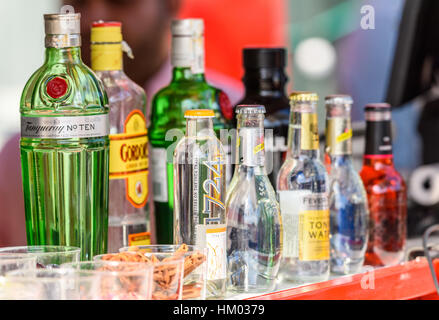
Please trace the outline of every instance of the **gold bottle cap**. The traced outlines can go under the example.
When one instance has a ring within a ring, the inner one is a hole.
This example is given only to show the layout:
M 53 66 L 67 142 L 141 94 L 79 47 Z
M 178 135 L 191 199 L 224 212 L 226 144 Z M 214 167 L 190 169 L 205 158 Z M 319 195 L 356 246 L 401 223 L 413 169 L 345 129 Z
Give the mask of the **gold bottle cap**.
M 45 28 L 45 46 L 59 48 L 81 46 L 80 27 L 80 13 L 63 13 L 59 14 L 44 14 Z
M 316 102 L 320 99 L 319 98 L 317 94 L 313 92 L 303 91 L 295 91 L 290 94 L 289 98 L 291 102 Z
M 108 22 L 100 20 L 92 24 L 91 33 L 91 43 L 117 43 L 122 42 L 121 22 L 114 21 Z

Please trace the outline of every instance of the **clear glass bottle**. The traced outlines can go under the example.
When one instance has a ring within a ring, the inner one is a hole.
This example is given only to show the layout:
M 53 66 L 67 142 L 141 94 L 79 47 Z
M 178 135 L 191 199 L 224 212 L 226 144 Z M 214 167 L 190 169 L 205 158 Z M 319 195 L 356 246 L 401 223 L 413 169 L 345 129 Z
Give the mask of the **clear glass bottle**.
M 397 264 L 403 261 L 405 252 L 407 233 L 407 188 L 404 180 L 394 166 L 393 162 L 391 118 L 391 105 L 384 103 L 367 104 L 365 108 L 366 128 L 366 142 L 363 166 L 360 173 L 367 193 L 370 215 L 370 223 L 368 245 L 366 253 L 365 264 L 375 266 L 384 266 Z
M 23 188 L 25 205 L 27 240 L 29 245 L 63 245 L 81 247 L 81 260 L 89 260 L 95 255 L 107 252 L 108 210 L 108 187 L 109 129 L 107 97 L 102 84 L 93 72 L 81 61 L 80 14 L 45 14 L 45 62 L 29 79 L 23 91 L 20 104 L 21 122 L 21 137 L 20 144 Z
M 117 252 L 119 248 L 132 245 L 145 245 L 150 244 L 148 197 L 148 146 L 146 108 L 146 96 L 144 90 L 130 79 L 123 71 L 122 58 L 124 46 L 122 39 L 121 22 L 106 22 L 100 21 L 93 23 L 91 31 L 91 60 L 92 68 L 103 83 L 108 97 L 110 109 L 110 136 L 109 187 L 109 213 L 108 248 L 109 252 Z
M 290 124 L 288 142 L 288 149 L 286 159 L 279 172 L 277 183 L 277 189 L 283 224 L 283 257 L 278 277 L 282 280 L 292 281 L 296 283 L 307 283 L 327 280 L 329 276 L 329 240 L 328 177 L 325 167 L 319 158 L 319 138 L 316 108 L 318 97 L 315 93 L 307 92 L 295 92 L 290 95 L 291 110 L 290 115 Z
M 209 248 L 208 257 L 207 298 L 224 298 L 226 288 L 226 212 L 224 203 L 226 182 L 225 173 L 225 154 L 221 143 L 214 133 L 213 120 L 215 116 L 213 110 L 203 109 L 195 110 L 187 110 L 184 115 L 187 121 L 185 137 L 178 143 L 175 149 L 173 162 L 174 166 L 174 198 L 174 243 L 194 245 L 203 248 Z
M 172 157 L 177 141 L 183 137 L 186 124 L 184 117 L 185 110 L 192 109 L 209 109 L 214 111 L 213 126 L 218 137 L 220 137 L 220 130 L 230 127 L 230 121 L 233 117 L 233 110 L 227 95 L 221 90 L 210 85 L 206 81 L 204 73 L 204 25 L 202 19 L 179 19 L 172 22 L 171 29 L 172 33 L 171 60 L 173 67 L 172 81 L 169 85 L 161 89 L 153 98 L 151 110 L 151 124 L 149 128 L 149 135 L 151 146 L 151 175 L 153 186 L 154 207 L 157 241 L 160 245 L 173 243 L 172 235 L 173 231 L 173 211 L 174 205 L 173 198 L 173 170 Z
M 363 265 L 367 244 L 369 228 L 368 222 L 369 214 L 366 193 L 361 178 L 353 166 L 352 155 L 352 132 L 350 114 L 353 101 L 351 97 L 346 95 L 333 95 L 325 97 L 326 111 L 326 130 L 325 163 L 330 179 L 329 191 L 331 260 L 330 265 L 331 272 L 338 274 L 350 274 L 360 272 Z
M 264 119 L 265 107 L 258 105 L 238 105 L 236 111 L 239 125 L 239 153 L 238 178 L 236 186 L 226 202 L 227 222 L 228 289 L 234 292 L 253 292 L 270 291 L 274 289 L 281 259 L 282 245 L 282 232 L 280 211 L 275 192 L 270 182 L 265 169 L 264 134 Z

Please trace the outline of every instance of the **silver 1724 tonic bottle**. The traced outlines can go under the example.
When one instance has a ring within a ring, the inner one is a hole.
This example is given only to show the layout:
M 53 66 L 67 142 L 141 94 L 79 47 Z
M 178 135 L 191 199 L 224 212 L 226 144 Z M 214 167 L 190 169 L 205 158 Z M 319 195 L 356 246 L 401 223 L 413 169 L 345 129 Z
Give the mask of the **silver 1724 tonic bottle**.
M 295 92 L 290 95 L 290 101 L 291 105 L 287 157 L 278 174 L 277 187 L 282 218 L 284 234 L 283 259 L 279 273 L 281 279 L 288 280 L 298 283 L 307 283 L 327 280 L 329 276 L 329 232 L 330 224 L 328 204 L 328 176 L 325 168 L 319 157 L 319 140 L 316 107 L 317 107 L 318 96 L 314 93 L 306 92 Z
M 101 83 L 90 69 L 81 62 L 80 43 L 80 14 L 45 14 L 45 36 L 46 56 L 45 63 L 31 77 L 27 83 L 22 94 L 20 106 L 21 118 L 21 137 L 20 144 L 23 186 L 25 205 L 27 239 L 29 245 L 65 245 L 81 247 L 81 260 L 89 260 L 95 255 L 105 253 L 107 249 L 108 215 L 108 184 L 109 130 L 107 98 Z
M 207 296 L 211 298 L 221 298 L 225 296 L 226 278 L 226 218 L 224 201 L 225 197 L 225 154 L 221 143 L 214 133 L 212 117 L 216 116 L 212 110 L 204 109 L 186 110 L 184 115 L 187 121 L 186 136 L 177 144 L 174 154 L 174 242 L 178 244 L 184 243 L 197 246 L 201 248 L 208 248 L 208 271 Z
M 104 22 L 100 21 L 93 23 L 91 34 L 91 56 L 92 68 L 103 83 L 108 96 L 110 111 L 110 123 L 109 202 L 109 221 L 108 244 L 109 252 L 117 252 L 119 248 L 126 246 L 150 244 L 150 240 L 148 212 L 148 146 L 146 113 L 146 96 L 144 90 L 127 77 L 123 70 L 122 63 L 123 44 L 120 22 Z
M 280 211 L 275 192 L 267 175 L 265 167 L 264 126 L 264 119 L 265 107 L 260 105 L 238 105 L 236 111 L 238 120 L 239 150 L 239 163 L 237 171 L 238 176 L 236 185 L 233 189 L 226 202 L 227 218 L 228 289 L 235 292 L 257 292 L 274 290 L 275 282 L 281 261 L 282 241 L 282 232 Z

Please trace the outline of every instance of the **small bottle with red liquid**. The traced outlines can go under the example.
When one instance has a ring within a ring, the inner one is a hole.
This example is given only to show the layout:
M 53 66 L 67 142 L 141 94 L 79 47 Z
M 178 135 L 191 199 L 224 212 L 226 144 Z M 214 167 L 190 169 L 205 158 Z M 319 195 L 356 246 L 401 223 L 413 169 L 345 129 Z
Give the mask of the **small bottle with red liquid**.
M 407 204 L 406 186 L 404 180 L 394 167 L 393 160 L 391 130 L 391 105 L 384 103 L 367 104 L 365 108 L 366 128 L 366 143 L 363 167 L 360 173 L 367 193 L 370 215 L 370 229 L 368 245 L 365 261 L 365 265 L 380 266 L 385 266 L 399 263 L 403 260 L 406 242 Z

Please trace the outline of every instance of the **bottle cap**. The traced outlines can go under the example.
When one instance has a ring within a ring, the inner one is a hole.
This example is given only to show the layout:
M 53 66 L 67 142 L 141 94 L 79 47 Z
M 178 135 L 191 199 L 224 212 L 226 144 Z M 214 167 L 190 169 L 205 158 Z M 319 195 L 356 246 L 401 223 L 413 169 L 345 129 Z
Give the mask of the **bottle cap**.
M 365 106 L 365 111 L 383 111 L 381 112 L 390 111 L 391 109 L 391 105 L 387 103 L 370 103 Z
M 69 13 L 65 14 L 44 14 L 45 26 L 45 35 L 53 35 L 76 34 L 80 34 L 80 17 L 81 17 L 80 13 Z
M 243 48 L 243 64 L 245 68 L 284 68 L 286 64 L 286 48 Z
M 204 33 L 204 21 L 201 19 L 177 19 L 172 21 L 171 26 L 171 32 L 173 36 L 187 36 L 191 37 L 202 36 Z
M 81 45 L 80 26 L 80 13 L 62 13 L 58 14 L 44 14 L 45 26 L 45 47 L 63 48 L 70 47 L 77 47 Z
M 111 43 L 118 43 L 123 40 L 122 35 L 121 29 L 122 23 L 117 21 L 106 22 L 101 20 L 92 24 L 91 33 L 91 42 L 94 43 L 98 42 Z
M 189 110 L 185 111 L 184 116 L 186 118 L 210 118 L 215 117 L 213 110 L 207 109 L 192 109 L 194 110 Z
M 262 105 L 238 105 L 236 108 L 236 113 L 239 114 L 262 114 L 266 113 L 266 110 L 264 106 Z
M 317 102 L 319 98 L 317 94 L 313 92 L 303 91 L 295 91 L 297 92 L 292 92 L 289 97 L 290 101 L 293 102 Z
M 329 95 L 325 97 L 325 103 L 328 104 L 332 105 L 343 104 L 353 104 L 353 100 L 351 96 L 342 94 L 332 94 L 334 95 Z

